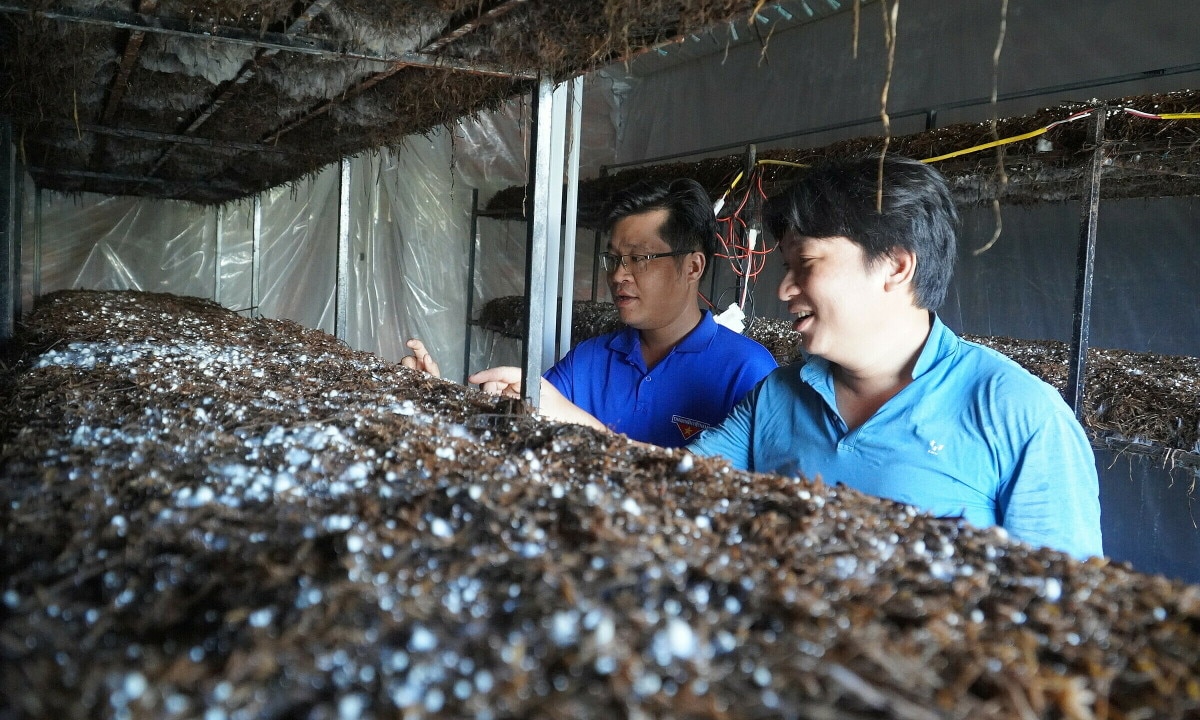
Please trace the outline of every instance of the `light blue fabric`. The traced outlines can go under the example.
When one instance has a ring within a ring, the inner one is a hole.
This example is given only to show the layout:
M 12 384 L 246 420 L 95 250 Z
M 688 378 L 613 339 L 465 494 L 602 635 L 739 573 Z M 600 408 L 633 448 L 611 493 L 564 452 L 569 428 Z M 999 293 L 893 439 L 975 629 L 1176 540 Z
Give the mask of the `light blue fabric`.
M 1083 429 L 1057 391 L 998 352 L 958 337 L 934 316 L 931 334 L 915 365 L 912 382 L 851 433 L 837 411 L 830 365 L 816 356 L 801 366 L 786 366 L 774 372 L 734 409 L 723 424 L 701 434 L 689 448 L 698 454 L 726 456 L 739 469 L 817 478 L 909 504 L 943 517 L 961 517 L 978 528 L 1001 524 L 1016 539 L 1065 551 L 1078 557 L 1102 554 L 1097 474 L 1094 455 Z
M 673 448 L 684 445 L 701 429 L 719 424 L 739 400 L 757 383 L 778 366 L 772 354 L 759 343 L 716 324 L 710 312 L 705 311 L 699 325 L 673 348 L 653 369 L 648 371 L 642 356 L 638 331 L 627 328 L 581 342 L 544 375 L 571 402 L 593 415 L 611 429 L 639 441 Z

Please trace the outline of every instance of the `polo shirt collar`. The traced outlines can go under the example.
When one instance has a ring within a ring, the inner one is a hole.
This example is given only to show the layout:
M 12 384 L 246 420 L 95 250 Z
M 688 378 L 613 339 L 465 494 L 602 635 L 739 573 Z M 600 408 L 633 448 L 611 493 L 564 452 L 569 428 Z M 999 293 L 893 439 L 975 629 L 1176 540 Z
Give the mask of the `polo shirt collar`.
M 929 371 L 938 361 L 954 352 L 958 338 L 940 319 L 936 313 L 931 313 L 931 331 L 914 365 L 913 374 L 914 380 Z M 832 394 L 832 374 L 827 360 L 820 357 L 804 354 L 804 363 L 801 368 L 801 379 L 819 390 L 826 389 Z
M 953 353 L 959 339 L 940 319 L 936 313 L 931 313 L 931 328 L 929 336 L 913 368 L 913 378 L 915 379 L 927 372 L 941 359 Z
M 706 351 L 712 343 L 717 333 L 717 325 L 710 311 L 702 309 L 702 317 L 698 325 L 673 348 L 671 352 L 697 353 Z M 641 365 L 640 336 L 636 329 L 626 326 L 619 331 L 609 340 L 607 347 L 615 353 L 621 353 L 633 364 Z

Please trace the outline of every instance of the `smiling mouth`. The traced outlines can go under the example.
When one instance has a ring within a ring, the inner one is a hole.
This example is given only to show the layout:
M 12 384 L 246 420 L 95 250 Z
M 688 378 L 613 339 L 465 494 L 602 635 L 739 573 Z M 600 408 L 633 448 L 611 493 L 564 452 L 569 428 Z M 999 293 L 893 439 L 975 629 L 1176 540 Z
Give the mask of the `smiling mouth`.
M 800 329 L 806 322 L 809 319 L 813 316 L 813 312 L 809 311 L 803 311 L 796 314 L 796 318 L 793 324 L 793 329 L 800 332 Z

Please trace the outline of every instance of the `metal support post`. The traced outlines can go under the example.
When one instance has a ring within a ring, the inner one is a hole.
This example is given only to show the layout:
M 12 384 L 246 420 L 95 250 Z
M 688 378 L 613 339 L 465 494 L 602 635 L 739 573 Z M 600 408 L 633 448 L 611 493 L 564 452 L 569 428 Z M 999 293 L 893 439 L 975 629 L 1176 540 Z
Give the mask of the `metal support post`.
M 41 188 L 36 188 L 34 198 L 35 207 L 34 212 L 35 231 L 32 276 L 32 293 L 35 303 L 41 296 L 41 282 L 43 241 L 42 212 L 43 198 Z
M 339 202 L 335 294 L 335 337 L 343 342 L 347 341 L 349 303 L 350 245 L 351 165 L 349 158 L 343 158 L 340 163 Z
M 23 302 L 23 252 L 24 230 L 24 186 L 25 172 L 14 150 L 14 180 L 15 186 L 13 194 L 12 214 L 13 252 L 13 295 L 14 321 L 19 320 L 24 313 Z
M 530 187 L 526 200 L 527 232 L 527 246 L 525 284 L 525 295 L 528 305 L 528 320 L 522 355 L 522 379 L 521 396 L 536 407 L 540 406 L 540 378 L 547 366 L 543 344 L 546 326 L 545 305 L 548 285 L 547 278 L 547 260 L 549 247 L 551 204 L 550 198 L 551 172 L 551 125 L 553 121 L 553 84 L 549 76 L 542 75 L 534 89 L 531 119 L 528 183 Z
M 261 193 L 254 197 L 253 204 L 252 238 L 251 255 L 251 282 L 250 317 L 255 318 L 260 317 L 259 305 L 260 301 L 260 277 L 262 218 L 262 197 Z
M 214 206 L 215 220 L 214 255 L 215 253 L 214 268 L 214 275 L 213 298 L 214 302 L 221 305 L 220 298 L 222 289 L 221 272 L 221 264 L 224 252 L 224 209 L 220 206 Z
M 743 174 L 747 187 L 748 201 L 740 213 L 743 218 L 743 222 L 735 224 L 734 232 L 738 235 L 738 243 L 745 249 L 746 255 L 736 282 L 735 301 L 740 308 L 745 309 L 750 283 L 750 274 L 753 264 L 753 251 L 758 238 L 757 222 L 758 206 L 757 198 L 750 186 L 757 159 L 755 145 L 750 143 L 745 150 Z
M 603 249 L 602 241 L 604 232 L 600 229 L 596 229 L 594 233 L 594 253 L 592 259 L 592 277 L 591 300 L 596 301 L 599 295 L 600 271 L 599 255 Z M 601 166 L 598 176 L 601 178 L 607 177 L 608 171 L 606 166 Z M 606 218 L 601 220 L 602 224 Z
M 1104 156 L 1104 125 L 1107 108 L 1102 106 L 1093 111 L 1089 132 L 1089 139 L 1093 147 L 1088 177 L 1082 204 L 1077 262 L 1075 307 L 1073 318 L 1073 330 L 1070 348 L 1070 364 L 1066 399 L 1081 422 L 1084 414 L 1084 393 L 1086 377 L 1086 360 L 1089 344 L 1090 317 L 1101 181 Z
M 557 359 L 557 319 L 561 309 L 560 285 L 560 271 L 563 231 L 562 217 L 563 199 L 563 169 L 565 160 L 566 123 L 568 98 L 567 83 L 554 86 L 551 101 L 551 119 L 549 127 L 550 143 L 549 167 L 547 190 L 547 243 L 545 260 L 546 284 L 543 299 L 545 321 L 541 341 L 543 368 L 549 368 Z
M 578 76 L 569 82 L 569 130 L 566 163 L 567 176 L 566 203 L 563 223 L 563 242 L 561 280 L 562 298 L 556 360 L 562 358 L 571 347 L 574 288 L 574 274 L 581 136 L 583 85 L 583 76 Z
M 9 340 L 15 332 L 15 288 L 19 287 L 19 279 L 16 275 L 16 252 L 17 244 L 14 217 L 16 213 L 16 160 L 12 139 L 12 126 L 9 119 L 0 117 L 0 343 Z
M 478 234 L 479 189 L 472 189 L 471 206 L 470 242 L 468 254 L 467 292 L 463 372 L 463 384 L 467 384 L 467 379 L 470 374 L 470 361 L 472 342 L 472 328 L 475 288 L 475 275 Z

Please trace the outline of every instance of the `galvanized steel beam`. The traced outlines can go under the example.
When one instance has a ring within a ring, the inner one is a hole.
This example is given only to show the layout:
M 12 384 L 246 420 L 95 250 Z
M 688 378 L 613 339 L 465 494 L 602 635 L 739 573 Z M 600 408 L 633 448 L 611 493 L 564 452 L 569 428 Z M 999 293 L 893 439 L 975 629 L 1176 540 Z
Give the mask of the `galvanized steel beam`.
M 1086 376 L 1086 363 L 1089 341 L 1091 307 L 1101 181 L 1104 157 L 1104 127 L 1107 108 L 1099 107 L 1093 111 L 1089 131 L 1089 140 L 1093 147 L 1087 180 L 1087 186 L 1082 204 L 1077 258 L 1074 317 L 1070 348 L 1070 362 L 1066 398 L 1080 422 L 1084 415 L 1084 395 Z
M 528 305 L 526 333 L 522 350 L 522 376 L 521 397 L 527 400 L 535 407 L 540 407 L 540 379 L 546 367 L 541 345 L 546 323 L 544 301 L 547 290 L 546 261 L 548 242 L 549 187 L 551 183 L 551 170 L 550 166 L 553 83 L 549 76 L 541 76 L 533 93 L 531 118 L 528 183 L 530 187 L 527 197 L 527 246 L 524 296 Z
M 348 334 L 349 292 L 349 282 L 351 258 L 350 237 L 351 215 L 350 211 L 351 191 L 351 164 L 349 159 L 344 158 L 340 162 L 338 228 L 335 291 L 335 337 L 345 342 Z
M 16 274 L 16 238 L 14 218 L 16 211 L 16 156 L 13 144 L 12 123 L 6 118 L 0 118 L 0 343 L 6 342 L 13 337 L 15 325 L 14 289 L 19 286 L 19 279 Z
M 560 359 L 570 350 L 573 316 L 574 279 L 580 155 L 582 127 L 583 76 L 578 76 L 565 84 L 569 86 L 568 101 L 568 135 L 566 155 L 566 168 L 567 182 L 563 225 L 561 277 L 561 305 L 556 359 Z

